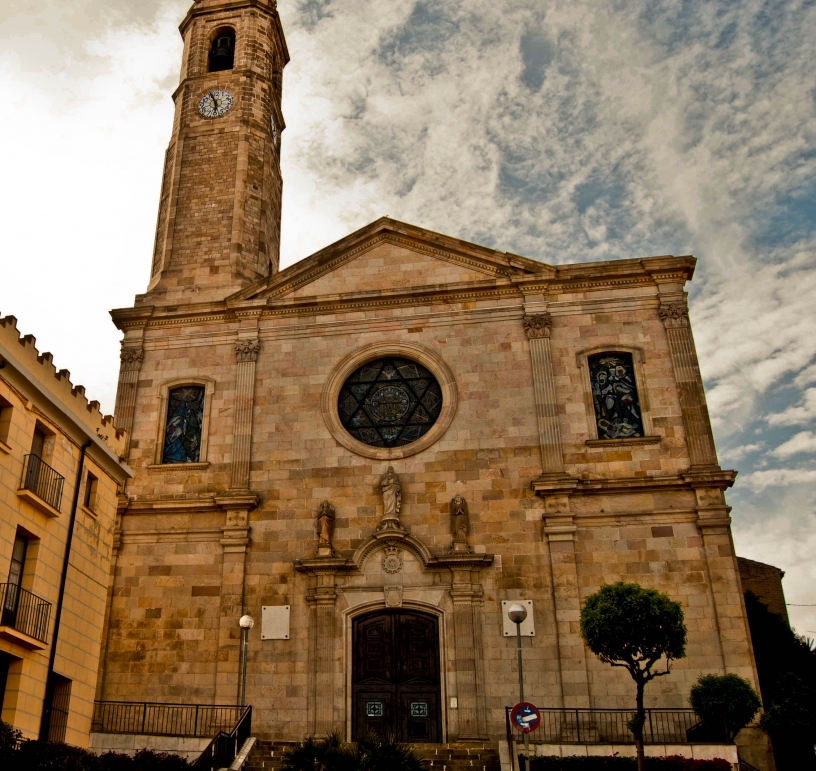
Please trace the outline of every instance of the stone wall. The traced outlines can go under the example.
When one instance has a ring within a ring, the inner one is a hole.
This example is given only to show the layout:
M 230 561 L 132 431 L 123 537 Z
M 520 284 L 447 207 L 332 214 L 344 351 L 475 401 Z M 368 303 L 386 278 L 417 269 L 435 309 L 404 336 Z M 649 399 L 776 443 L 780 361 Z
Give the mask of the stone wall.
M 504 707 L 516 700 L 515 642 L 502 634 L 501 600 L 533 599 L 537 635 L 524 640 L 526 697 L 544 706 L 630 707 L 634 688 L 626 674 L 601 664 L 585 651 L 577 626 L 581 600 L 605 582 L 630 579 L 665 592 L 683 604 L 689 628 L 689 655 L 647 690 L 648 706 L 686 706 L 689 686 L 701 673 L 732 671 L 755 680 L 724 492 L 734 478 L 717 467 L 707 419 L 699 433 L 705 403 L 681 290 L 692 263 L 681 257 L 564 268 L 542 279 L 546 266 L 468 246 L 384 220 L 254 289 L 234 316 L 214 308 L 187 316 L 115 314 L 130 344 L 143 350 L 129 460 L 136 470 L 122 527 L 101 698 L 229 703 L 235 700 L 239 654 L 237 618 L 244 610 L 260 620 L 262 605 L 291 605 L 290 639 L 261 641 L 259 623 L 250 634 L 248 693 L 259 735 L 290 739 L 332 728 L 351 730 L 351 621 L 361 613 L 398 604 L 440 617 L 445 738 L 504 735 Z M 436 356 L 452 374 L 458 400 L 448 427 L 432 445 L 416 453 L 350 450 L 328 418 L 337 397 L 326 390 L 346 357 L 386 351 L 419 357 L 429 367 Z M 597 441 L 585 357 L 599 350 L 632 351 L 648 435 L 625 441 Z M 212 381 L 207 457 L 189 467 L 157 467 L 163 385 Z M 401 479 L 403 495 L 402 523 L 408 534 L 384 540 L 377 535 L 383 506 L 377 483 L 390 464 Z M 452 559 L 449 502 L 458 493 L 470 504 L 469 556 L 459 564 Z M 322 499 L 331 501 L 337 513 L 332 555 L 317 560 L 315 516 Z M 404 566 L 396 578 L 381 567 L 384 547 L 400 550 Z M 680 390 L 677 377 L 692 378 Z

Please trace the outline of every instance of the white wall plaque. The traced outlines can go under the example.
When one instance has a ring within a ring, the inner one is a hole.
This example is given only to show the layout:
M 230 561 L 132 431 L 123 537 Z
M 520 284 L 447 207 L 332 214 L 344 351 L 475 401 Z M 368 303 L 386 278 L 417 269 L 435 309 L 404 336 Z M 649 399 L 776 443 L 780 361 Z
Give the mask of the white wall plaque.
M 262 615 L 261 640 L 288 640 L 290 636 L 290 605 L 283 606 L 262 606 Z
M 507 614 L 509 607 L 515 604 L 520 604 L 527 608 L 527 617 L 521 625 L 521 636 L 535 636 L 535 625 L 533 601 L 527 600 L 509 600 L 501 603 L 502 609 L 503 633 L 505 637 L 516 637 L 517 633 L 516 628 L 516 624 L 509 619 Z

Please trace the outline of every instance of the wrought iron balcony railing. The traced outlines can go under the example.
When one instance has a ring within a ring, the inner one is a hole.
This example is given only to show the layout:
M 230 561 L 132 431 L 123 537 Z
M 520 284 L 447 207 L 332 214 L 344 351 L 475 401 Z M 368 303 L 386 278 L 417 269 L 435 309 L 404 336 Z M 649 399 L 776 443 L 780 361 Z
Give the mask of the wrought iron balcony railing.
M 20 489 L 28 490 L 55 509 L 59 510 L 61 501 L 64 482 L 64 478 L 40 459 L 37 455 L 30 454 L 25 456 L 23 472 Z
M 47 639 L 51 607 L 51 603 L 12 583 L 0 584 L 0 626 L 9 627 L 26 635 L 47 644 Z

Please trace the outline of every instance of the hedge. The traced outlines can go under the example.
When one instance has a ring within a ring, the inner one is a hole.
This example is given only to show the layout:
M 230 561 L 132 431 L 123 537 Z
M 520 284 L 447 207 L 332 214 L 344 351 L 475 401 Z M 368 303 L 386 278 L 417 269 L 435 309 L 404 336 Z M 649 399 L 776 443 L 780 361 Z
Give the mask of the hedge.
M 531 757 L 530 766 L 531 771 L 633 771 L 637 769 L 637 762 L 635 758 L 621 757 L 597 757 L 574 756 L 570 757 Z M 646 757 L 646 771 L 732 771 L 732 764 L 723 759 L 707 760 L 697 760 L 674 756 L 663 758 Z

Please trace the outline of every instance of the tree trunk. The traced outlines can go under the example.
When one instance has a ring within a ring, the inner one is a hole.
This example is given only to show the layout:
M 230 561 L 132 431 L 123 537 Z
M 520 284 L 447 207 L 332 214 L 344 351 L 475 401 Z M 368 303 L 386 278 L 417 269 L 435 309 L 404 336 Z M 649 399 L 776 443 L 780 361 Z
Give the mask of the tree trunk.
M 637 718 L 638 729 L 635 734 L 637 753 L 637 763 L 638 771 L 645 771 L 644 743 L 643 738 L 643 732 L 645 724 L 644 693 L 644 688 L 645 684 L 639 680 L 637 682 Z

